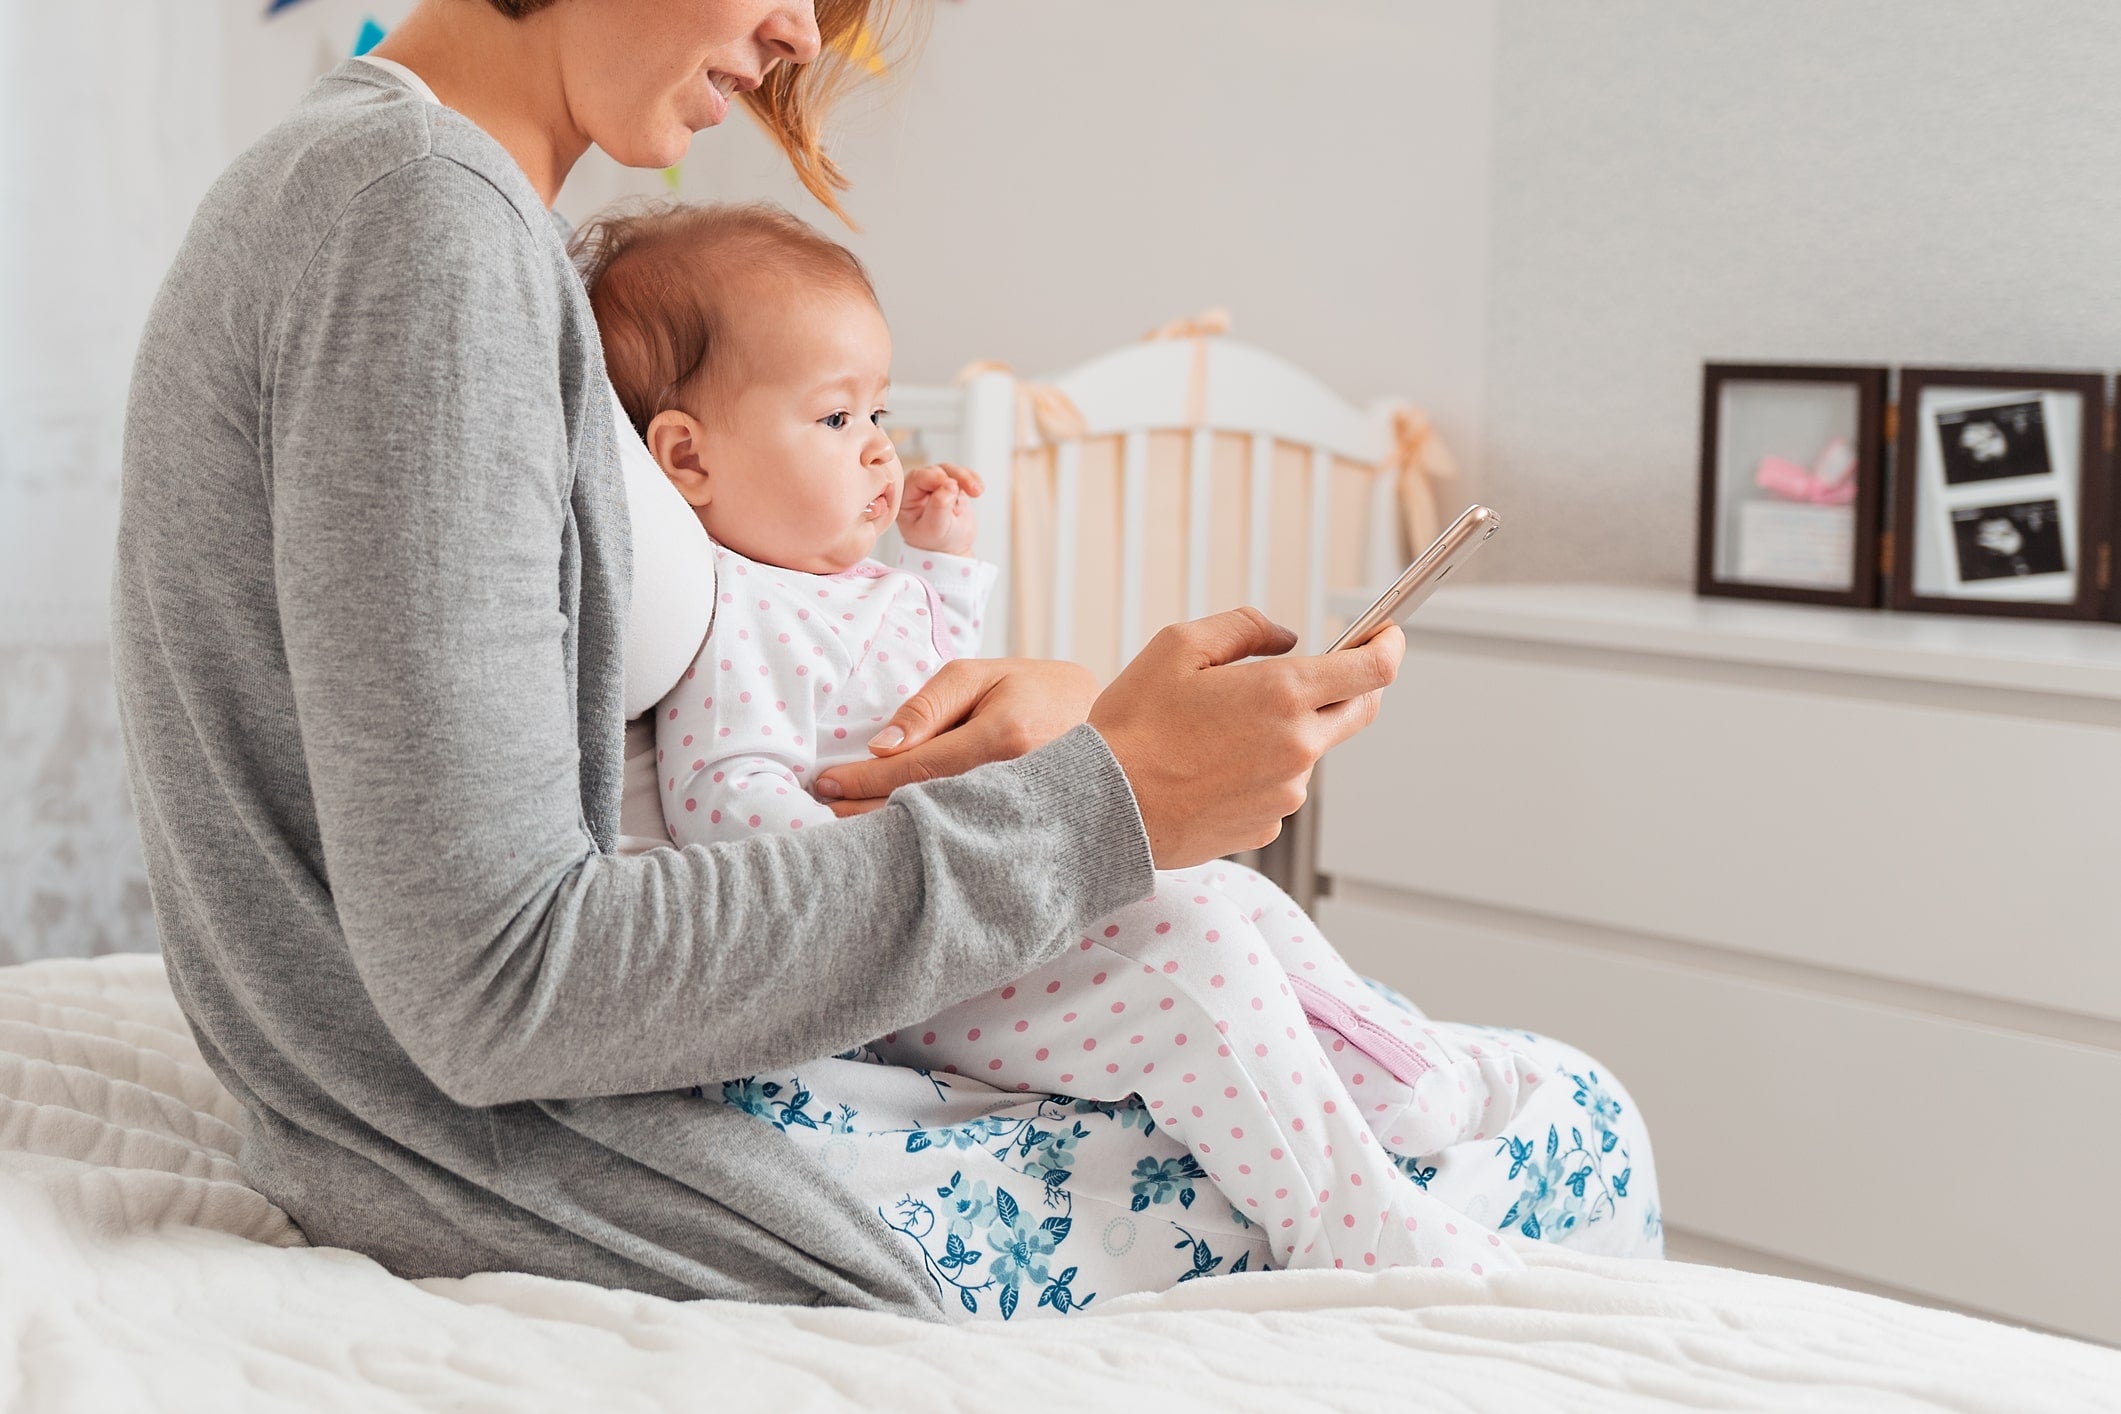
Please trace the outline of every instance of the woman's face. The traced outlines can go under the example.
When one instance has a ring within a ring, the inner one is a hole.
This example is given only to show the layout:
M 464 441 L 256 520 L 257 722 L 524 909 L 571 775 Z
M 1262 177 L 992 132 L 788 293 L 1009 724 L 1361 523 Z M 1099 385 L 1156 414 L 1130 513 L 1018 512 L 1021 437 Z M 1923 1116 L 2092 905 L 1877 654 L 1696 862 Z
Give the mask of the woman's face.
M 736 94 L 757 87 L 777 64 L 814 61 L 821 49 L 812 0 L 565 0 L 550 13 L 556 23 L 570 116 L 578 129 L 615 160 L 632 167 L 665 168 L 683 159 L 694 133 L 722 122 Z

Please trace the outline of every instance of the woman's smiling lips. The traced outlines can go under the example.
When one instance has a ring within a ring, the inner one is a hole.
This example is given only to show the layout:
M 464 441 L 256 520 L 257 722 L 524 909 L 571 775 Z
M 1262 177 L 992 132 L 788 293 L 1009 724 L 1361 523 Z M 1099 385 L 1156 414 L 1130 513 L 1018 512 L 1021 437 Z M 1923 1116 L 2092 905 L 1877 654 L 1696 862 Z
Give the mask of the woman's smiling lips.
M 760 80 L 719 71 L 708 71 L 705 76 L 708 82 L 712 114 L 710 126 L 718 125 L 726 118 L 732 96 L 759 87 Z

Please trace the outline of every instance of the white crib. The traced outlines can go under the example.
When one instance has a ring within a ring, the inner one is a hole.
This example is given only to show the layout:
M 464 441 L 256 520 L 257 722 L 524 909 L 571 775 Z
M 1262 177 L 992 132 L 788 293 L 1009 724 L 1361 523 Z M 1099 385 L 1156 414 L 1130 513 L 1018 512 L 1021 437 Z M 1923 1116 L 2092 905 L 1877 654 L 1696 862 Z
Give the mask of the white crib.
M 968 465 L 986 480 L 978 554 L 1005 567 L 988 653 L 1074 658 L 1108 678 L 1163 624 L 1250 602 L 1298 629 L 1307 645 L 1322 644 L 1334 594 L 1386 583 L 1405 562 L 1408 537 L 1433 533 L 1438 482 L 1450 476 L 1447 460 L 1420 415 L 1394 402 L 1359 410 L 1286 360 L 1220 335 L 1217 320 L 1188 321 L 1044 381 L 1024 381 L 995 366 L 975 367 L 956 387 L 909 386 L 894 391 L 893 429 L 909 462 L 948 460 Z

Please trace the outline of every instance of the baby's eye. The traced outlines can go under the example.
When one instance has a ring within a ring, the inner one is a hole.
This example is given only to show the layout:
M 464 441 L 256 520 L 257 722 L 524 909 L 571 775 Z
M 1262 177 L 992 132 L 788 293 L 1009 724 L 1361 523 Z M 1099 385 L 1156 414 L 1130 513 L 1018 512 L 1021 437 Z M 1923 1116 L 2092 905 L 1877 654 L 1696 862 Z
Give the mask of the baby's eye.
M 833 430 L 843 430 L 848 424 L 850 414 L 844 411 L 837 411 L 821 420 L 822 424 Z
M 881 427 L 890 415 L 889 409 L 879 409 L 871 414 L 871 420 L 874 425 Z

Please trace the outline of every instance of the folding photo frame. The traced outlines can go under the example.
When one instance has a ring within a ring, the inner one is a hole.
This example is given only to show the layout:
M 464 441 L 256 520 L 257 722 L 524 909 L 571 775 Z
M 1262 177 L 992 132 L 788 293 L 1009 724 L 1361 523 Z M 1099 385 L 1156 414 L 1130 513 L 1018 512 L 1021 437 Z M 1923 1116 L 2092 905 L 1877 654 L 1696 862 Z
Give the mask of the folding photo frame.
M 1705 367 L 1696 586 L 1700 594 L 1867 608 L 1880 603 L 1888 372 L 1882 367 L 1710 363 Z
M 2111 568 L 2114 498 L 2113 426 L 2108 377 L 2095 372 L 1921 368 L 1900 370 L 1896 414 L 1891 529 L 1884 555 L 1894 610 L 2088 620 L 2115 616 Z

